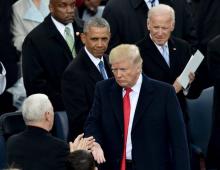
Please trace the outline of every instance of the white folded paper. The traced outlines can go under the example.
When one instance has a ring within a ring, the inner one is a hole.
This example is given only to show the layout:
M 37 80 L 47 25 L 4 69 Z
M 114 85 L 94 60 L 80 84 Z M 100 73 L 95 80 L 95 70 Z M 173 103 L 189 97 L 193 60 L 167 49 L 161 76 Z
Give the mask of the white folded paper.
M 189 73 L 192 72 L 194 73 L 197 69 L 203 60 L 204 58 L 203 54 L 198 50 L 197 50 L 195 54 L 191 56 L 191 57 L 184 69 L 180 76 L 179 75 L 178 82 L 183 86 L 181 87 L 186 88 L 188 86 L 189 82 Z

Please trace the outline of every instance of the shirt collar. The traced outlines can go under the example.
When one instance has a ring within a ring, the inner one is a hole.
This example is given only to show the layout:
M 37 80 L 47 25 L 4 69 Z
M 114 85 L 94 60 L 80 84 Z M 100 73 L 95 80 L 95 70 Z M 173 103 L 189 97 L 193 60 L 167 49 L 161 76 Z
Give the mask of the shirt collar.
M 152 39 L 151 33 L 150 35 L 149 33 L 150 38 L 158 49 L 160 50 L 158 51 L 164 50 L 162 49 L 164 45 L 166 47 L 168 48 L 168 42 L 167 42 L 162 46 L 159 45 L 155 43 Z
M 53 16 L 51 16 L 52 20 L 56 27 L 63 36 L 64 34 L 65 27 L 69 27 L 70 29 L 71 34 L 74 36 L 74 35 L 73 31 L 74 32 L 73 28 L 72 23 L 67 23 L 69 24 L 65 25 L 56 20 Z
M 131 87 L 132 91 L 132 92 L 136 92 L 139 93 L 142 83 L 143 79 L 143 75 L 141 74 L 140 74 L 138 79 L 135 85 Z M 125 92 L 125 88 L 123 88 L 123 92 Z
M 101 59 L 93 56 L 87 49 L 86 46 L 84 48 L 87 54 L 91 60 L 95 65 L 96 66 L 98 67 L 99 62 L 102 61 L 104 62 L 103 56 L 102 55 Z

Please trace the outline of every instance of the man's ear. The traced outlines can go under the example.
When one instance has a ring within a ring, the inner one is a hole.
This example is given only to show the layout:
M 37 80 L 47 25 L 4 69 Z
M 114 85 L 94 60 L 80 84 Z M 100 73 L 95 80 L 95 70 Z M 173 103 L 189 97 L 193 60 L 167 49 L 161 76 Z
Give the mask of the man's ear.
M 47 121 L 51 119 L 50 113 L 51 115 L 51 113 L 47 111 L 47 112 L 44 113 L 45 120 L 47 120 Z
M 150 25 L 149 27 L 150 23 L 148 18 L 146 24 L 148 30 L 150 30 Z
M 81 40 L 83 43 L 84 45 L 85 43 L 86 39 L 85 41 L 86 37 L 85 33 L 81 33 L 80 36 Z
M 175 27 L 175 22 L 173 22 L 171 27 L 171 31 L 173 31 Z
M 49 9 L 52 14 L 53 12 L 53 6 L 50 2 L 49 7 Z

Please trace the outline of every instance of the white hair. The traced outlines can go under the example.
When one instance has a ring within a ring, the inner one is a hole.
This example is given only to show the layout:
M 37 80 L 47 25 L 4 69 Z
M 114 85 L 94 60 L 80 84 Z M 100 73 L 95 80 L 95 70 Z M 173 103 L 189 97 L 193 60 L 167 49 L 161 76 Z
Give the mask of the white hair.
M 53 108 L 51 103 L 47 95 L 43 94 L 33 94 L 26 98 L 22 106 L 22 112 L 23 118 L 26 124 L 28 124 L 32 122 L 38 122 L 44 119 L 44 113 L 48 112 L 52 112 L 53 114 Z
M 168 5 L 164 4 L 161 4 L 157 5 L 151 8 L 148 12 L 148 21 L 150 20 L 153 15 L 160 15 L 169 14 L 172 20 L 172 22 L 175 22 L 175 13 L 173 8 Z

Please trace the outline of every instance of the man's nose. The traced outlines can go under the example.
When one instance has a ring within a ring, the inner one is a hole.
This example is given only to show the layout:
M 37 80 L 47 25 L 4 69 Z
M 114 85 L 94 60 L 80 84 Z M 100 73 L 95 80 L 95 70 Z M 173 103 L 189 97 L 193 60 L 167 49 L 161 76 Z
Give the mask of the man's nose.
M 98 40 L 98 45 L 99 47 L 104 45 L 103 44 L 103 43 L 101 39 Z
M 67 7 L 67 12 L 70 13 L 74 12 L 75 7 L 70 5 L 68 6 Z

